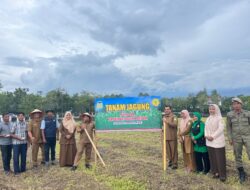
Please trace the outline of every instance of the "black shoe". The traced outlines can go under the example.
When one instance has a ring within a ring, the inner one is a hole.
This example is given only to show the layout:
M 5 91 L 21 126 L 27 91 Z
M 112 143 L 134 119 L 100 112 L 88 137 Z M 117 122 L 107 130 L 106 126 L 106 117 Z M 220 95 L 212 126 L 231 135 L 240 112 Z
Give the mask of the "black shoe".
M 91 169 L 92 166 L 89 164 L 85 164 L 85 168 L 87 169 Z
M 179 167 L 176 166 L 172 166 L 172 169 L 175 170 Z
M 219 174 L 214 174 L 213 177 L 215 179 L 219 178 Z
M 221 183 L 222 182 L 225 182 L 226 180 L 226 178 L 220 178 Z
M 172 167 L 172 161 L 169 161 L 168 163 L 168 167 Z
M 75 171 L 77 168 L 77 166 L 72 166 L 71 171 Z
M 241 168 L 238 168 L 239 173 L 239 177 L 240 183 L 244 183 L 246 179 L 246 174 L 243 167 L 239 167 Z
M 45 165 L 46 162 L 45 161 L 41 161 L 41 164 L 44 165 Z

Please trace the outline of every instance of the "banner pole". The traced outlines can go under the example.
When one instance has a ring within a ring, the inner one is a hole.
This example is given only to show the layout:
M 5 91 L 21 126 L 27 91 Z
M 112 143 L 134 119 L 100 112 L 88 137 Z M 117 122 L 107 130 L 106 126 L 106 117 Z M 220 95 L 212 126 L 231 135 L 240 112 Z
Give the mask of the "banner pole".
M 97 140 L 96 131 L 94 131 L 94 142 L 96 146 L 97 149 Z M 95 151 L 95 158 L 94 156 L 95 164 L 96 166 L 97 164 L 97 153 Z
M 163 122 L 163 170 L 166 171 L 167 167 L 166 158 L 167 160 L 166 155 L 166 125 L 164 121 Z
M 89 134 L 85 128 L 84 130 L 90 141 L 97 155 L 101 161 L 104 167 L 106 166 L 100 154 L 95 145 L 93 141 L 89 135 Z

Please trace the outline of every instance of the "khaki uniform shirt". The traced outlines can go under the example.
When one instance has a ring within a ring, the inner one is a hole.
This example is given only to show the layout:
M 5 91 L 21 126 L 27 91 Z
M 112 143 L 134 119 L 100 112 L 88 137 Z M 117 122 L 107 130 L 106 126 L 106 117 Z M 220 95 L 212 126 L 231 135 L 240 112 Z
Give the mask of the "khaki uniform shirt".
M 82 125 L 86 125 L 86 129 L 92 140 L 93 138 L 93 133 L 95 126 L 94 122 L 89 122 L 91 123 L 80 123 L 82 124 L 77 127 L 77 130 L 80 134 L 80 141 L 86 143 L 90 143 L 90 141 L 87 135 L 84 130 L 85 129 L 81 129 L 81 127 Z
M 227 129 L 228 137 L 230 141 L 242 141 L 242 140 L 246 141 L 250 141 L 250 112 L 245 110 L 243 110 L 239 113 L 234 112 L 236 111 L 232 111 L 227 114 Z
M 169 114 L 171 115 L 165 115 L 164 118 L 166 118 L 166 123 L 165 121 L 166 127 L 166 140 L 177 140 L 177 134 L 178 118 L 173 114 Z
M 42 139 L 42 133 L 40 128 L 41 126 L 41 121 L 35 122 L 37 121 L 33 121 L 31 120 L 28 125 L 28 132 L 31 132 L 33 137 L 35 138 L 35 141 L 33 142 L 37 143 L 41 143 L 43 142 Z

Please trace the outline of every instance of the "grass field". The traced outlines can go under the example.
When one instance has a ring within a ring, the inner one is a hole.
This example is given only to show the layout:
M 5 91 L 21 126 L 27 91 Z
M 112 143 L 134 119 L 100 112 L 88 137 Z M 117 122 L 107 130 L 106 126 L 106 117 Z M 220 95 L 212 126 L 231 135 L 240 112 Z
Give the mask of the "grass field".
M 40 166 L 36 170 L 32 170 L 30 161 L 27 162 L 28 171 L 18 176 L 11 175 L 5 176 L 2 170 L 2 163 L 0 163 L 0 190 L 5 189 L 22 189 L 27 190 L 38 189 L 57 190 L 68 189 L 107 190 L 111 189 L 116 190 L 143 190 L 150 189 L 154 190 L 173 189 L 204 189 L 215 190 L 246 189 L 250 189 L 250 177 L 244 185 L 239 184 L 231 146 L 227 144 L 227 165 L 228 179 L 224 184 L 218 180 L 213 179 L 209 176 L 195 173 L 187 174 L 184 172 L 182 155 L 179 150 L 179 168 L 175 170 L 162 171 L 162 160 L 160 134 L 156 132 L 115 132 L 111 133 L 98 133 L 98 148 L 107 166 L 106 168 L 103 168 L 100 162 L 90 170 L 86 170 L 82 165 L 74 172 L 70 171 L 70 168 L 60 168 L 58 165 L 47 168 Z M 246 170 L 250 175 L 250 162 L 247 157 L 244 149 L 244 161 Z M 57 145 L 57 159 L 59 151 L 59 145 Z

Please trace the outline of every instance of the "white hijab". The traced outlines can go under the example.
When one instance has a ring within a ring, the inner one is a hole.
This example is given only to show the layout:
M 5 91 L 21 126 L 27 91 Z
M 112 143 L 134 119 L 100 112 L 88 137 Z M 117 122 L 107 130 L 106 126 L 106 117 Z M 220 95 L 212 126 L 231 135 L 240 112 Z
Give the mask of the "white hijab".
M 76 127 L 76 123 L 71 113 L 72 112 L 67 111 L 64 116 L 63 120 L 62 121 L 64 127 L 71 133 L 73 133 Z M 71 117 L 71 119 L 67 120 L 66 117 L 69 113 Z
M 213 133 L 213 132 L 217 130 L 219 126 L 219 122 L 223 121 L 222 120 L 222 117 L 221 112 L 219 106 L 215 104 L 211 104 L 210 106 L 213 106 L 215 109 L 215 114 L 213 115 L 209 114 L 211 115 L 207 118 L 206 125 L 206 129 L 211 132 Z

